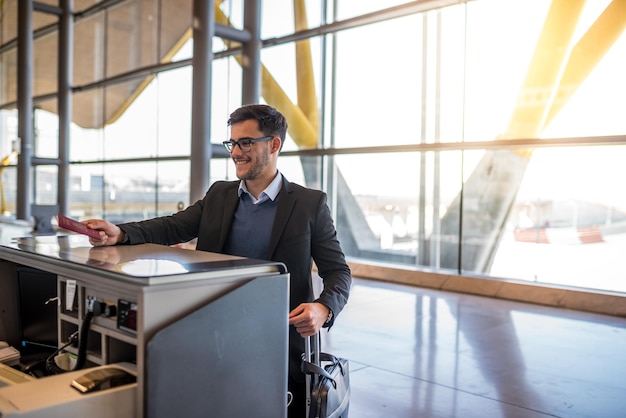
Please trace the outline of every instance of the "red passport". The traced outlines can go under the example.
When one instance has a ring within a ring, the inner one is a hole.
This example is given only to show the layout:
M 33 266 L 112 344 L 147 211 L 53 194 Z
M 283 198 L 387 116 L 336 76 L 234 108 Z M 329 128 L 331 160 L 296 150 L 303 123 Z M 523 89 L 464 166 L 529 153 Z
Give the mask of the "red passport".
M 75 232 L 86 235 L 99 240 L 100 239 L 100 235 L 98 230 L 90 229 L 84 224 L 60 214 L 57 217 L 59 227 Z

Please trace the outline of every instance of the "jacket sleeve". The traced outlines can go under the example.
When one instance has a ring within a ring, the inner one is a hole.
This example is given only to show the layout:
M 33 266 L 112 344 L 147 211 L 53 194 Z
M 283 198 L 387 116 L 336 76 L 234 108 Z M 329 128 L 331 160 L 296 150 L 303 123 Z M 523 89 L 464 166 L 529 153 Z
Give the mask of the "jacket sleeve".
M 157 244 L 170 245 L 187 242 L 197 237 L 204 204 L 204 199 L 197 202 L 184 210 L 168 216 L 164 216 L 137 222 L 124 223 L 118 225 L 126 235 L 125 243 L 132 244 L 155 243 Z
M 326 203 L 326 195 L 322 194 L 317 210 L 312 239 L 312 257 L 317 267 L 319 276 L 323 279 L 323 290 L 316 301 L 321 303 L 331 309 L 333 316 L 327 327 L 331 327 L 335 319 L 344 307 L 348 300 L 352 280 L 350 269 L 346 262 L 345 257 L 340 245 L 330 211 Z

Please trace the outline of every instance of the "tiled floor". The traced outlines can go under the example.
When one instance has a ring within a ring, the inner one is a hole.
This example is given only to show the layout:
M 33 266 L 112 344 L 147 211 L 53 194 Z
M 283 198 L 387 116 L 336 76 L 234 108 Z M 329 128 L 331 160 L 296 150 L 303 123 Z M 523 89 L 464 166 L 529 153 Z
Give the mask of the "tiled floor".
M 626 319 L 482 297 L 355 279 L 349 303 L 329 333 L 323 332 L 323 350 L 350 359 L 351 399 L 350 418 L 454 417 L 467 418 L 590 417 L 597 418 L 626 417 Z

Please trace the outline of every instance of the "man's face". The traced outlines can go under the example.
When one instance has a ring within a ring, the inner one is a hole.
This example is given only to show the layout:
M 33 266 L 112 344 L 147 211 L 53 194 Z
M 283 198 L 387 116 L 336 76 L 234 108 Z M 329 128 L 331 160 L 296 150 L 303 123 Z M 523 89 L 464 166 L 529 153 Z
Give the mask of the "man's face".
M 244 152 L 239 146 L 235 146 L 231 152 L 231 157 L 235 164 L 237 177 L 241 180 L 254 180 L 266 175 L 274 176 L 275 170 L 271 165 L 271 158 L 272 140 L 268 141 L 253 143 L 250 152 Z M 266 136 L 258 129 L 258 122 L 255 120 L 249 120 L 231 125 L 231 139 L 237 141 L 244 139 L 254 139 Z

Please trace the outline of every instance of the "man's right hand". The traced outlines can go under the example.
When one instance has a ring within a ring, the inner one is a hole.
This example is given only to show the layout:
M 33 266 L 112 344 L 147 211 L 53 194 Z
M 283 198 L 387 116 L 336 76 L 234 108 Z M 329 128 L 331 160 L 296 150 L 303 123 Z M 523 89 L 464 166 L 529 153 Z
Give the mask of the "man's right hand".
M 107 221 L 100 219 L 90 219 L 82 222 L 88 226 L 86 227 L 104 232 L 101 236 L 100 240 L 89 237 L 89 242 L 94 246 L 108 246 L 117 244 L 123 241 L 125 234 L 119 227 Z

